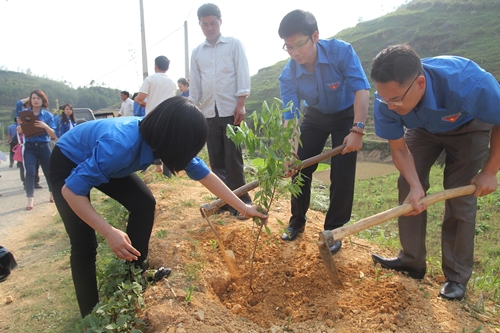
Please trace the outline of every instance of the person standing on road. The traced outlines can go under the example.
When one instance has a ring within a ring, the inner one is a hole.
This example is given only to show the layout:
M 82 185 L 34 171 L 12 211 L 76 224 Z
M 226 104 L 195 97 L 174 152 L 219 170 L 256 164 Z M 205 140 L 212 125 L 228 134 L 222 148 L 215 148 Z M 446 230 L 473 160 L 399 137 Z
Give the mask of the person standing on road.
M 300 118 L 300 103 L 303 99 L 305 108 L 303 121 L 300 126 L 300 146 L 295 142 L 296 154 L 301 161 L 321 153 L 329 136 L 331 136 L 332 146 L 346 145 L 341 154 L 331 158 L 330 184 L 330 202 L 324 225 L 324 230 L 331 230 L 341 227 L 350 220 L 353 202 L 357 153 L 362 147 L 362 138 L 368 110 L 370 86 L 358 57 L 351 45 L 338 39 L 320 40 L 316 19 L 311 13 L 301 10 L 294 10 L 286 15 L 281 21 L 278 33 L 284 41 L 283 49 L 292 57 L 279 75 L 280 92 L 284 107 L 291 105 L 291 110 L 284 113 L 285 125 L 294 118 Z M 310 202 L 312 174 L 317 169 L 317 164 L 301 170 L 305 184 L 301 188 L 302 193 L 291 199 L 291 216 L 289 224 L 282 236 L 282 240 L 293 241 L 300 232 L 304 232 Z M 338 252 L 343 244 L 337 240 L 330 248 L 332 254 Z
M 209 124 L 209 135 L 207 145 L 211 169 L 232 191 L 246 184 L 245 182 L 242 153 L 226 135 L 226 125 L 239 125 L 245 116 L 245 101 L 250 92 L 250 79 L 248 63 L 244 48 L 241 42 L 236 38 L 222 36 L 220 30 L 222 22 L 220 8 L 214 4 L 208 3 L 200 6 L 197 13 L 200 26 L 206 38 L 205 42 L 194 49 L 192 53 L 190 77 L 190 99 L 199 105 Z M 250 205 L 251 201 L 249 194 L 239 197 Z M 233 207 L 223 206 L 236 216 L 237 212 Z
M 26 97 L 16 102 L 15 109 L 15 114 L 18 125 L 20 124 L 19 112 L 29 109 L 28 102 L 30 97 Z M 35 189 L 40 189 L 44 187 L 39 184 L 40 180 L 39 174 L 40 164 L 39 158 L 37 159 L 35 169 Z M 23 184 L 23 188 L 26 189 L 25 182 L 25 174 L 24 161 L 20 161 L 17 165 L 20 169 L 20 178 Z M 23 145 L 24 143 L 23 135 L 21 133 L 18 138 L 19 144 Z M 19 133 L 19 129 L 18 130 Z
M 134 101 L 129 98 L 129 96 L 130 96 L 128 91 L 122 91 L 120 94 L 122 101 L 120 109 L 118 113 L 118 117 L 123 116 L 134 116 Z
M 135 263 L 139 268 L 147 257 L 149 240 L 153 226 L 156 200 L 148 187 L 135 172 L 146 169 L 154 160 L 154 151 L 158 154 L 167 167 L 175 173 L 184 169 L 192 179 L 197 180 L 213 193 L 237 209 L 244 216 L 255 216 L 266 219 L 266 216 L 258 212 L 257 207 L 247 205 L 236 197 L 207 167 L 196 155 L 205 145 L 208 132 L 207 122 L 197 107 L 184 97 L 177 96 L 164 101 L 144 118 L 134 117 L 112 118 L 80 124 L 61 138 L 54 149 L 50 165 L 50 179 L 53 186 L 56 205 L 70 239 L 71 247 L 71 269 L 78 302 L 82 318 L 90 313 L 98 301 L 98 294 L 96 276 L 96 231 L 101 234 L 117 257 Z M 91 188 L 96 188 L 119 202 L 129 211 L 129 215 L 126 233 L 112 227 L 95 211 L 90 202 L 89 195 Z
M 52 194 L 50 179 L 48 179 L 49 163 L 51 152 L 49 143 L 51 138 L 57 138 L 53 128 L 54 127 L 52 114 L 46 110 L 49 104 L 46 96 L 44 92 L 40 90 L 34 90 L 30 95 L 28 103 L 29 109 L 21 112 L 31 111 L 39 118 L 34 122 L 34 126 L 45 130 L 44 134 L 38 135 L 30 138 L 24 137 L 23 162 L 25 170 L 25 188 L 28 200 L 26 210 L 32 210 L 34 206 L 34 197 L 35 179 L 37 160 L 39 160 L 48 184 L 50 196 L 50 202 L 54 202 Z M 18 128 L 18 132 L 23 133 L 21 120 Z
M 74 116 L 74 112 L 73 108 L 71 104 L 66 104 L 61 107 L 62 109 L 62 113 L 57 117 L 56 124 L 56 134 L 59 139 L 63 134 L 64 134 L 76 126 L 76 121 Z
M 139 103 L 135 101 L 135 97 L 139 94 L 137 92 L 133 95 L 132 99 L 134 102 L 134 107 L 133 105 L 134 112 L 134 116 L 138 116 L 141 117 L 145 116 L 145 112 L 146 102 L 144 101 L 140 103 Z
M 13 152 L 14 147 L 18 144 L 17 133 L 17 129 L 18 123 L 17 125 L 17 120 L 14 116 L 14 122 L 10 125 L 8 127 L 7 132 L 8 132 L 7 136 L 7 140 L 9 144 L 9 149 L 10 147 L 9 154 L 10 160 L 9 167 L 12 168 L 14 164 L 15 160 L 14 159 L 14 150 Z
M 170 62 L 167 57 L 162 55 L 157 57 L 155 60 L 155 73 L 147 77 L 140 88 L 138 94 L 134 100 L 141 105 L 147 97 L 146 111 L 146 115 L 153 110 L 163 101 L 174 96 L 176 92 L 177 87 L 175 83 L 166 73 L 169 68 Z
M 446 280 L 438 295 L 449 300 L 460 300 L 465 296 L 466 286 L 472 273 L 477 197 L 489 194 L 498 187 L 497 175 L 500 165 L 500 86 L 495 77 L 481 68 L 471 60 L 454 56 L 448 56 L 420 59 L 417 53 L 408 45 L 394 45 L 382 50 L 372 62 L 371 75 L 376 84 L 374 111 L 375 130 L 377 135 L 388 140 L 394 163 L 400 172 L 398 181 L 399 203 L 411 203 L 415 211 L 398 219 L 399 233 L 402 249 L 396 258 L 383 258 L 373 253 L 372 258 L 385 268 L 406 272 L 414 279 L 422 279 L 426 273 L 426 251 L 425 240 L 427 219 L 426 204 L 419 205 L 418 201 L 425 196 L 429 186 L 429 171 L 443 150 L 446 152 L 443 182 L 445 190 L 474 183 L 477 187 L 475 194 L 446 200 L 444 218 L 442 224 L 442 267 Z
M 139 104 L 144 103 L 147 97 L 146 109 L 145 111 L 146 115 L 157 107 L 163 101 L 174 96 L 176 92 L 176 85 L 172 79 L 166 74 L 169 68 L 170 62 L 168 58 L 162 55 L 157 57 L 155 60 L 155 73 L 147 77 L 140 88 L 135 100 Z M 162 164 L 159 158 L 157 158 L 155 163 L 156 167 L 156 172 L 162 173 L 169 178 L 172 177 L 172 173 L 166 166 Z
M 181 91 L 180 96 L 189 97 L 189 80 L 185 78 L 179 78 L 177 82 L 179 90 Z

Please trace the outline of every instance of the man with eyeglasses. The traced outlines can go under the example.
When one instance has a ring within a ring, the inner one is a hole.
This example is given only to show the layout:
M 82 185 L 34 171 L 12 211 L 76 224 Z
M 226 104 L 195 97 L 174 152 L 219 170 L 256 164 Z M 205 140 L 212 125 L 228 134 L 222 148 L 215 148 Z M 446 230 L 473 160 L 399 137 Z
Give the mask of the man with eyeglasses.
M 200 6 L 197 13 L 201 29 L 206 38 L 205 42 L 201 44 L 193 50 L 191 59 L 190 80 L 190 94 L 189 99 L 199 106 L 209 124 L 209 133 L 207 145 L 211 169 L 232 191 L 246 184 L 245 183 L 242 153 L 226 135 L 226 128 L 228 124 L 239 125 L 245 116 L 245 101 L 250 92 L 250 77 L 248 63 L 244 48 L 241 42 L 236 38 L 222 36 L 220 30 L 222 22 L 220 8 L 216 5 L 209 2 Z M 240 215 L 237 210 L 226 205 L 220 211 L 227 210 L 239 219 L 249 219 Z M 239 198 L 247 204 L 252 204 L 249 194 L 244 194 Z
M 341 154 L 331 158 L 330 184 L 330 202 L 324 225 L 324 230 L 331 230 L 341 227 L 350 220 L 353 201 L 357 153 L 362 147 L 362 140 L 369 102 L 369 84 L 359 59 L 351 45 L 343 41 L 335 39 L 327 40 L 320 40 L 316 19 L 311 13 L 301 10 L 294 10 L 286 15 L 281 21 L 278 33 L 284 41 L 283 48 L 291 57 L 279 76 L 280 92 L 284 107 L 291 106 L 290 111 L 284 113 L 285 125 L 295 118 L 301 118 L 300 109 L 302 100 L 305 108 L 302 122 L 300 126 L 300 140 L 302 144 L 295 143 L 295 149 L 299 159 L 303 160 L 321 153 L 330 135 L 333 147 L 346 144 Z M 301 170 L 304 180 L 300 195 L 291 198 L 291 216 L 288 226 L 282 236 L 283 240 L 292 241 L 303 231 L 307 220 L 306 215 L 310 203 L 312 175 L 318 164 Z M 329 249 L 333 255 L 340 250 L 342 243 L 338 240 Z
M 430 169 L 443 151 L 446 153 L 443 182 L 445 189 L 453 188 L 475 183 L 477 187 L 475 194 L 446 200 L 442 229 L 442 269 L 447 279 L 440 291 L 440 297 L 451 300 L 460 300 L 464 297 L 467 283 L 472 273 L 477 197 L 486 195 L 496 190 L 498 185 L 496 175 L 500 166 L 500 86 L 494 77 L 471 60 L 455 56 L 448 56 L 420 59 L 417 53 L 408 45 L 396 45 L 388 47 L 379 53 L 372 62 L 371 77 L 375 82 L 377 90 L 374 106 L 375 129 L 377 135 L 388 140 L 391 149 L 393 161 L 400 172 L 398 186 L 400 203 L 411 203 L 415 211 L 398 219 L 399 233 L 402 249 L 396 258 L 383 258 L 375 254 L 371 255 L 374 261 L 389 269 L 405 272 L 414 279 L 422 279 L 426 272 L 426 253 L 425 240 L 427 217 L 425 204 L 418 205 L 418 201 L 425 196 L 429 186 Z M 488 155 L 487 163 L 483 163 Z

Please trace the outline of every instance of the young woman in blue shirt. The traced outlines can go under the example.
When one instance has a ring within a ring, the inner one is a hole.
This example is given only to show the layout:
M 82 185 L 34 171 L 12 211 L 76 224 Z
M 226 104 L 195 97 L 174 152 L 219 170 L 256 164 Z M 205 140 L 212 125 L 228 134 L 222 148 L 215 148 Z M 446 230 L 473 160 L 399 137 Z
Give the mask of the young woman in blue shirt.
M 135 172 L 140 170 L 144 170 L 154 162 L 156 154 L 174 174 L 184 169 L 189 177 L 199 181 L 213 193 L 238 210 L 243 216 L 255 216 L 266 219 L 266 216 L 258 212 L 256 206 L 247 205 L 231 192 L 217 176 L 211 172 L 203 161 L 195 156 L 205 145 L 208 133 L 208 127 L 205 117 L 195 105 L 184 97 L 177 96 L 166 100 L 144 118 L 134 117 L 111 118 L 83 123 L 63 136 L 58 142 L 53 151 L 50 167 L 50 178 L 53 185 L 55 202 L 64 223 L 71 242 L 71 264 L 74 283 L 82 317 L 90 313 L 98 301 L 95 260 L 97 244 L 95 230 L 101 234 L 117 257 L 140 265 L 147 258 L 149 238 L 153 227 L 155 206 L 155 199 L 148 187 Z M 130 212 L 126 232 L 117 229 L 108 224 L 96 211 L 90 203 L 89 195 L 91 188 L 96 188 L 122 204 Z
M 19 111 L 19 113 L 31 111 L 38 117 L 33 126 L 45 129 L 45 133 L 34 137 L 25 137 L 23 152 L 23 160 L 25 171 L 25 188 L 28 200 L 26 210 L 32 210 L 34 206 L 34 196 L 35 180 L 37 164 L 37 160 L 40 162 L 43 172 L 47 179 L 50 195 L 50 201 L 53 202 L 52 190 L 50 180 L 48 179 L 51 150 L 49 145 L 50 139 L 56 137 L 54 130 L 53 117 L 51 113 L 45 109 L 49 105 L 48 100 L 44 92 L 40 90 L 34 90 L 30 95 L 28 102 L 28 110 Z M 22 133 L 22 126 L 19 126 L 18 131 Z M 19 122 L 22 125 L 22 121 Z
M 61 107 L 63 111 L 57 119 L 56 128 L 56 134 L 59 139 L 63 134 L 64 134 L 76 126 L 76 121 L 74 116 L 74 112 L 73 108 L 71 104 L 66 104 Z

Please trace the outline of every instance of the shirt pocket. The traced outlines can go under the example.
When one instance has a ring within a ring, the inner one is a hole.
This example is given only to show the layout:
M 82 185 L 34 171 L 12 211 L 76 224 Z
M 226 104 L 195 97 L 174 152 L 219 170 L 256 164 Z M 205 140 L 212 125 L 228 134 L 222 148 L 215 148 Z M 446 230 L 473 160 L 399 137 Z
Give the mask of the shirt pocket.
M 233 73 L 234 71 L 234 64 L 231 56 L 220 56 L 219 61 L 219 65 L 217 69 L 216 70 L 221 72 L 224 73 Z
M 344 80 L 331 80 L 324 82 L 324 87 L 325 95 L 327 100 L 326 103 L 329 109 L 339 110 L 340 106 L 343 104 L 344 98 Z

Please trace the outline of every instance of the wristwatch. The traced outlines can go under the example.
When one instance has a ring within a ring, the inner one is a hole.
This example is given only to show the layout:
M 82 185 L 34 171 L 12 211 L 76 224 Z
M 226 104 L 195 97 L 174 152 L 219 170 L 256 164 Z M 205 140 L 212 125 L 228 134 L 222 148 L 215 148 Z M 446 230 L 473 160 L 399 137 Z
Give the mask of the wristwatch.
M 365 126 L 363 122 L 356 122 L 352 125 L 355 126 L 361 129 L 364 129 Z

